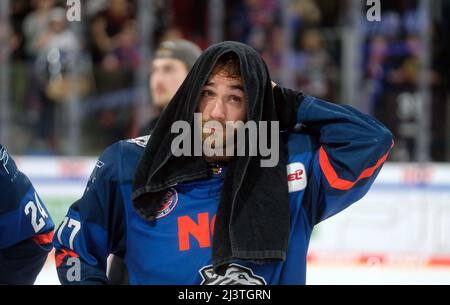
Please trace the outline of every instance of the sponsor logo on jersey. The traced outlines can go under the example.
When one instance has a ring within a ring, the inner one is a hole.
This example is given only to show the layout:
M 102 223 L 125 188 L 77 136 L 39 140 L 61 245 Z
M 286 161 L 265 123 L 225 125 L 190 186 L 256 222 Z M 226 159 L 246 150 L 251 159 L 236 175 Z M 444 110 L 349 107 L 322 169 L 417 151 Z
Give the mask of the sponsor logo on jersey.
M 294 192 L 302 190 L 306 188 L 307 184 L 307 178 L 305 168 L 303 163 L 299 162 L 295 162 L 287 165 L 287 174 L 288 186 L 289 192 Z
M 139 137 L 127 140 L 127 142 L 136 144 L 137 145 L 145 148 L 147 144 L 150 137 L 150 135 L 146 135 L 146 136 Z
M 203 280 L 201 285 L 265 285 L 267 284 L 264 278 L 259 276 L 255 275 L 251 269 L 234 263 L 232 265 L 231 263 L 223 276 L 216 274 L 213 269 L 212 265 L 204 266 L 199 272 Z
M 164 195 L 161 209 L 158 212 L 156 216 L 157 219 L 162 218 L 166 216 L 174 209 L 177 204 L 178 200 L 178 195 L 177 191 L 173 188 L 169 188 L 169 189 L 165 195 Z

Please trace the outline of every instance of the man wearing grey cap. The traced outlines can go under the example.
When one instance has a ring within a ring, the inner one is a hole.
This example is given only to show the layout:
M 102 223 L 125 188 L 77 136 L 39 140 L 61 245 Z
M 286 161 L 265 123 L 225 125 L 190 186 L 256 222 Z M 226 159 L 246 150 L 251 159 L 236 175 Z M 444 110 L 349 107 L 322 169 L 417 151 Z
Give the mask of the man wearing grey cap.
M 156 51 L 150 67 L 151 73 L 149 80 L 149 86 L 153 104 L 160 111 L 164 110 L 182 83 L 202 51 L 197 45 L 189 41 L 181 39 L 163 41 L 158 47 Z M 159 117 L 156 117 L 148 122 L 140 131 L 140 135 L 148 135 L 152 130 L 156 124 Z

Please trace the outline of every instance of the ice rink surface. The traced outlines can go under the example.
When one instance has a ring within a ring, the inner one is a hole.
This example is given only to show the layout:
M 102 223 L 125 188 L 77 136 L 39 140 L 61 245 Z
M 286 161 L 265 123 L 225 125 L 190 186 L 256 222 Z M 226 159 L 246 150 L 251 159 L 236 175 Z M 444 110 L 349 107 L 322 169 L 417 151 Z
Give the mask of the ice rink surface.
M 307 277 L 307 285 L 399 285 L 403 284 L 410 285 L 450 285 L 450 267 L 446 268 L 426 267 L 396 267 L 370 266 L 347 265 L 343 266 L 333 265 L 324 265 L 312 264 L 308 266 Z M 48 263 L 38 277 L 35 285 L 59 285 L 55 267 Z

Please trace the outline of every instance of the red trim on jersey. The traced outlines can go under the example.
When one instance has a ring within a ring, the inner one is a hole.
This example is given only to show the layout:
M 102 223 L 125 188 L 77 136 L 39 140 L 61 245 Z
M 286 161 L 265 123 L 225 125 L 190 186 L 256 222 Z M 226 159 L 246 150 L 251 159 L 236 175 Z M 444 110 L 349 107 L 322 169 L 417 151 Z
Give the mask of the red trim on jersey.
M 54 233 L 53 229 L 52 231 L 50 231 L 50 232 L 33 236 L 32 239 L 33 240 L 37 243 L 41 245 L 46 244 L 47 244 L 51 243 L 53 238 Z
M 72 257 L 79 257 L 79 255 L 73 251 L 64 249 L 62 249 L 58 251 L 60 253 L 56 255 L 55 261 L 56 267 L 59 267 L 62 263 L 65 257 L 68 255 Z
M 365 178 L 372 176 L 377 169 L 384 163 L 387 158 L 389 154 L 390 150 L 378 160 L 376 164 L 372 167 L 366 168 L 354 182 L 347 180 L 339 178 L 335 170 L 331 164 L 329 160 L 328 155 L 322 145 L 319 150 L 319 162 L 321 169 L 330 185 L 334 188 L 341 190 L 348 190 L 352 188 L 357 182 Z M 393 142 L 391 148 L 395 145 Z

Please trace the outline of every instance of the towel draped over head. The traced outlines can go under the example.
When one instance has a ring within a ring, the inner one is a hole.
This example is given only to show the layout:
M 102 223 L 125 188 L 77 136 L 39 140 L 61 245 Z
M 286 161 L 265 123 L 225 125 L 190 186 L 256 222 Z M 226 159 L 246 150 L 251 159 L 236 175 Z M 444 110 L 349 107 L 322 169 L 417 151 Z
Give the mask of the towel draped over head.
M 132 198 L 135 210 L 148 221 L 157 221 L 155 217 L 163 202 L 162 198 L 168 188 L 180 183 L 208 177 L 210 173 L 208 163 L 203 156 L 174 156 L 171 151 L 171 142 L 178 135 L 170 132 L 172 123 L 179 120 L 187 121 L 192 126 L 200 95 L 218 59 L 231 52 L 238 57 L 247 106 L 247 120 L 255 121 L 257 125 L 261 121 L 278 121 L 270 76 L 266 65 L 261 57 L 253 48 L 241 43 L 228 41 L 216 44 L 205 50 L 196 62 L 183 83 L 160 118 L 158 123 L 152 133 L 139 164 L 134 178 Z M 278 149 L 279 161 L 275 167 L 262 167 L 260 162 L 263 158 L 258 151 L 257 156 L 235 156 L 228 164 L 215 221 L 212 249 L 212 263 L 216 273 L 223 274 L 227 266 L 234 261 L 241 260 L 259 263 L 283 261 L 286 257 L 290 225 L 290 209 L 286 169 L 287 161 L 287 151 L 284 139 L 280 136 Z M 267 142 L 271 146 L 270 127 Z

